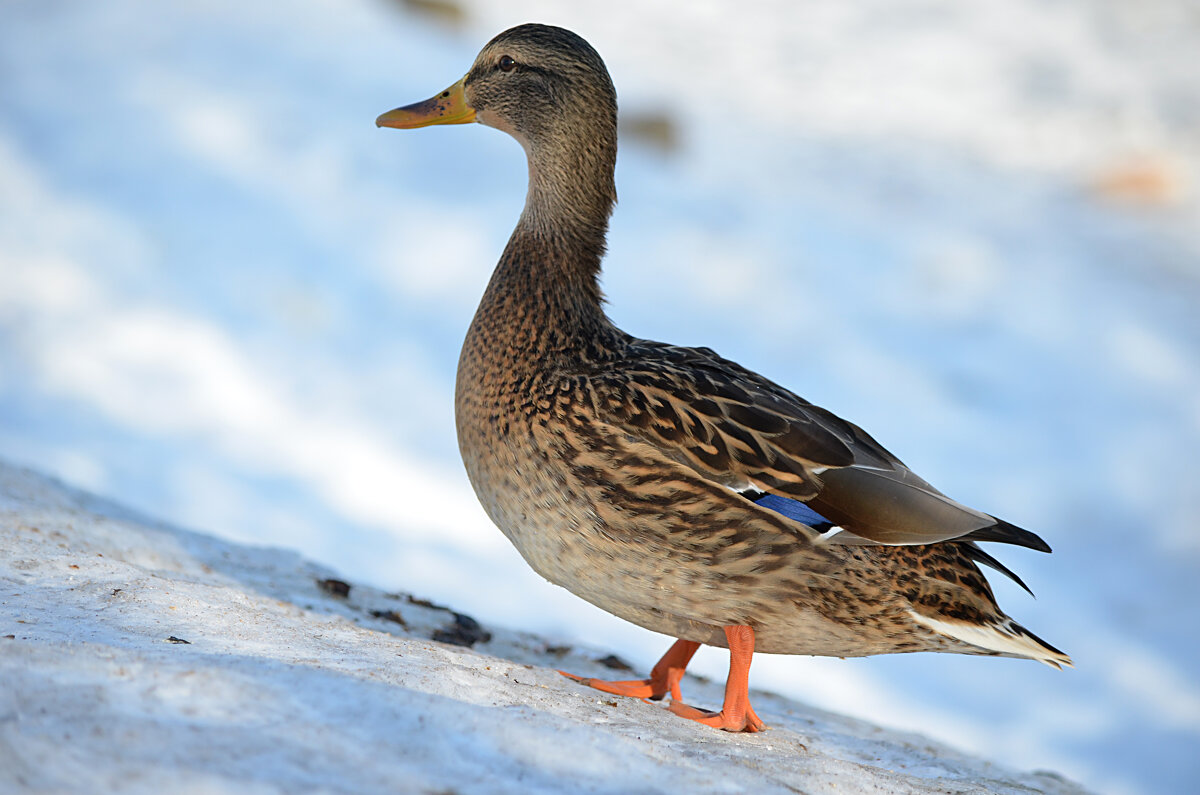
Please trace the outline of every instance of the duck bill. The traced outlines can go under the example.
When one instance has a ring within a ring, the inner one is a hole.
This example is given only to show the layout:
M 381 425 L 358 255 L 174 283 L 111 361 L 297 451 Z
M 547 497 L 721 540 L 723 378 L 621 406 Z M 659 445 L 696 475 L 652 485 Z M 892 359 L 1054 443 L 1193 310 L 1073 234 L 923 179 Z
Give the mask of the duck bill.
M 476 121 L 475 110 L 466 101 L 464 90 L 465 76 L 446 90 L 427 100 L 391 110 L 379 116 L 376 121 L 377 127 L 389 127 L 403 129 L 409 129 L 438 124 L 462 124 Z

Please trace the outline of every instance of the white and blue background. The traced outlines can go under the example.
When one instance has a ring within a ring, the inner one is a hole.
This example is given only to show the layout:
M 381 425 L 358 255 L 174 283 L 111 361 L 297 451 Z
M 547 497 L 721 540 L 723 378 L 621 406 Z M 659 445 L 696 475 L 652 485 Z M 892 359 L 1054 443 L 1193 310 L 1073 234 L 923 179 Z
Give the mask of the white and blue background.
M 430 96 L 459 78 L 491 35 L 525 20 L 570 26 L 602 53 L 616 82 L 623 119 L 666 121 L 675 143 L 624 132 L 604 285 L 615 322 L 638 336 L 712 347 L 864 427 L 950 496 L 1042 534 L 1055 554 L 992 548 L 1039 596 L 992 577 L 1005 610 L 1075 658 L 1077 670 L 1060 673 L 1031 662 L 925 655 L 848 660 L 756 656 L 753 684 L 884 725 L 913 729 L 1015 767 L 1055 769 L 1105 793 L 1189 792 L 1200 775 L 1200 191 L 1200 15 L 1188 0 L 981 4 L 944 1 L 566 4 L 537 0 L 453 5 L 376 0 L 239 3 L 60 0 L 0 5 L 0 455 L 195 529 L 244 542 L 292 547 L 354 579 L 443 601 L 488 622 L 609 649 L 646 669 L 670 642 L 600 612 L 536 577 L 479 510 L 458 460 L 451 413 L 454 370 L 461 337 L 523 202 L 527 167 L 518 144 L 479 125 L 401 132 L 373 127 L 379 112 Z M 704 650 L 695 669 L 723 677 L 726 652 Z

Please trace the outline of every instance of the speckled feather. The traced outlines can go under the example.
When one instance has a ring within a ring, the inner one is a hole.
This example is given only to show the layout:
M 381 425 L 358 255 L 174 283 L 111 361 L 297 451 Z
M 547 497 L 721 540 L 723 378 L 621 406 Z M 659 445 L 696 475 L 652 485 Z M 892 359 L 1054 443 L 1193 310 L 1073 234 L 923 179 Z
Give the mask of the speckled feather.
M 480 121 L 511 133 L 528 152 L 530 175 L 526 206 L 478 308 L 462 349 L 457 377 L 456 416 L 460 448 L 472 485 L 489 515 L 539 574 L 617 616 L 677 638 L 725 647 L 724 626 L 752 626 L 759 651 L 842 656 L 921 651 L 1027 656 L 1052 665 L 1069 664 L 1067 656 L 1031 635 L 1001 612 L 976 561 L 1007 571 L 974 541 L 1001 541 L 1049 551 L 1038 536 L 952 501 L 918 477 L 860 428 L 704 348 L 686 348 L 637 339 L 616 328 L 604 314 L 598 278 L 609 214 L 615 201 L 616 95 L 599 55 L 575 33 L 539 25 L 524 25 L 501 34 L 483 49 L 465 79 L 465 95 Z M 824 533 L 752 501 L 757 493 L 802 501 L 841 529 Z M 508 71 L 497 66 L 506 55 L 516 65 Z

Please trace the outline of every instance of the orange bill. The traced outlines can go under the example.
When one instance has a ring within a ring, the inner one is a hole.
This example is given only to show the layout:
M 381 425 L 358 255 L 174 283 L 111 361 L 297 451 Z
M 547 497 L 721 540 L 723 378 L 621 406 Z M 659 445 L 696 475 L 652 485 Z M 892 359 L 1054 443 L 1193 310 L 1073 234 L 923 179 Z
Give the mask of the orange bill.
M 439 124 L 462 124 L 476 121 L 475 110 L 467 103 L 464 92 L 465 77 L 441 93 L 427 100 L 391 110 L 379 116 L 376 121 L 377 126 L 407 129 Z

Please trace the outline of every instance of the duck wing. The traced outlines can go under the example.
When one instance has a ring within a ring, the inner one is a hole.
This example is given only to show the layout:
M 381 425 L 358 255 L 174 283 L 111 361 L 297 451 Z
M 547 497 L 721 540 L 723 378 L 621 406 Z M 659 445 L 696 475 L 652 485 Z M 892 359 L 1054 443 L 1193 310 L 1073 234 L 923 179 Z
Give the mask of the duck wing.
M 587 374 L 598 418 L 727 489 L 819 531 L 824 542 L 843 544 L 910 545 L 953 541 L 999 541 L 1049 552 L 1049 546 L 1035 534 L 954 501 L 918 476 L 862 429 L 809 402 L 769 380 L 704 348 L 691 348 L 630 339 L 622 355 Z M 802 504 L 787 508 L 780 499 Z M 775 501 L 759 502 L 765 495 L 774 495 Z

